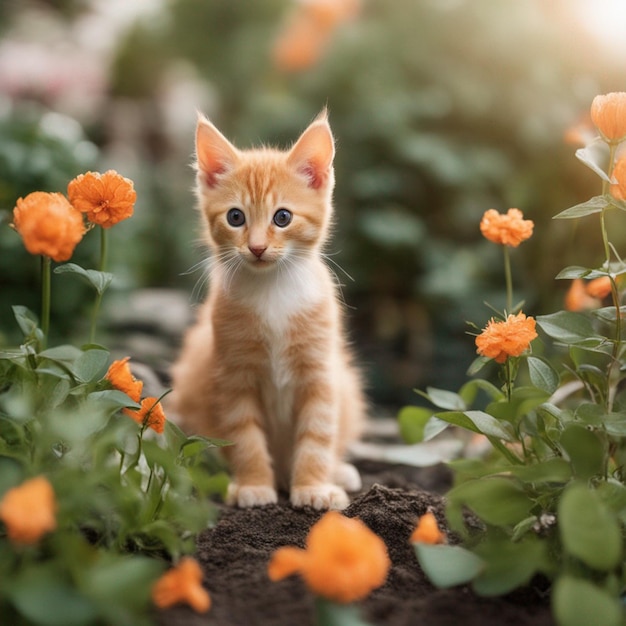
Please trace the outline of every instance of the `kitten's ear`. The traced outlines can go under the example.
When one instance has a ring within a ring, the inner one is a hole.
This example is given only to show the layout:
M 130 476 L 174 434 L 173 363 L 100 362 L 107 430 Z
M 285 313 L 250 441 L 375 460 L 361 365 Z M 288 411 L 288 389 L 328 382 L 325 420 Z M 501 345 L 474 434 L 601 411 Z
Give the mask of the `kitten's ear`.
M 327 118 L 326 109 L 320 114 L 302 134 L 291 150 L 288 157 L 288 163 L 294 167 L 308 178 L 310 187 L 318 189 L 326 185 L 330 176 L 334 153 L 334 141 Z
M 216 127 L 203 116 L 199 114 L 196 130 L 196 146 L 197 166 L 204 182 L 210 187 L 214 187 L 217 183 L 217 176 L 224 173 L 233 167 L 238 157 L 237 149 L 224 137 Z

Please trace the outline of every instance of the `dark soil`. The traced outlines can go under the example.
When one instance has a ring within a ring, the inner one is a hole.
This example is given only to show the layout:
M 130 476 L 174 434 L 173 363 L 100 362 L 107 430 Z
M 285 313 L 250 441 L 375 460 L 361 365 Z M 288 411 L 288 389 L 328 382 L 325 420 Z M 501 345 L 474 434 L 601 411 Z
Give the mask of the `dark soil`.
M 419 469 L 365 461 L 359 466 L 364 480 L 364 490 L 343 513 L 350 517 L 359 517 L 386 542 L 392 564 L 386 583 L 362 603 L 362 616 L 373 625 L 396 626 L 553 626 L 548 600 L 531 588 L 498 598 L 480 598 L 466 587 L 438 590 L 429 583 L 419 567 L 413 549 L 408 540 L 418 517 L 431 508 L 444 528 L 443 501 L 441 495 L 449 485 L 449 474 L 443 466 Z M 255 509 L 237 509 L 223 506 L 217 526 L 199 535 L 196 556 L 204 568 L 205 582 L 213 601 L 212 610 L 207 615 L 199 615 L 183 605 L 159 613 L 160 626 L 198 626 L 208 624 L 223 626 L 306 626 L 313 623 L 314 598 L 297 575 L 274 584 L 267 576 L 267 565 L 273 551 L 284 544 L 304 547 L 306 534 L 322 513 L 309 509 L 296 510 L 283 499 L 279 504 Z

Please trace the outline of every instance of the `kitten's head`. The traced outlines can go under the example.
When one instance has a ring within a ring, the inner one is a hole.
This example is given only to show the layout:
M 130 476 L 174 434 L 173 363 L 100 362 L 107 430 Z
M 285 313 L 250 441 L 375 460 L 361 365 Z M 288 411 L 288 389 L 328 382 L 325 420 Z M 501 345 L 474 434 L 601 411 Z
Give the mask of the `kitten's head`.
M 206 119 L 200 116 L 196 130 L 197 190 L 201 210 L 205 219 L 207 240 L 217 261 L 252 271 L 266 271 L 279 265 L 317 252 L 327 237 L 332 211 L 331 200 L 334 178 L 332 163 L 334 155 L 334 143 L 325 110 L 302 134 L 290 150 L 283 151 L 266 148 L 239 151 Z

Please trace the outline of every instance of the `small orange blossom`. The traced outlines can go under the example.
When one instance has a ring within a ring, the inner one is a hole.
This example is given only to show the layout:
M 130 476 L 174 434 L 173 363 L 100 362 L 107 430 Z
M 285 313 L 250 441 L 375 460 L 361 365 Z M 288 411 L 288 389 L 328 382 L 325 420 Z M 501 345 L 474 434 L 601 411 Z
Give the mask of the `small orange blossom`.
M 483 236 L 494 243 L 515 247 L 519 246 L 519 244 L 532 236 L 534 224 L 531 220 L 524 220 L 522 212 L 518 209 L 514 208 L 510 208 L 506 214 L 500 214 L 494 209 L 490 209 L 485 212 L 480 223 L 480 229 Z
M 72 205 L 82 213 L 86 213 L 89 221 L 108 229 L 119 222 L 132 216 L 136 197 L 132 180 L 123 177 L 112 169 L 102 174 L 94 172 L 89 172 L 80 175 L 71 181 L 68 186 L 68 196 Z
M 139 402 L 144 383 L 133 376 L 128 363 L 131 357 L 126 357 L 122 359 L 113 361 L 108 370 L 105 377 L 111 384 L 114 388 L 127 394 L 134 402 Z
M 590 295 L 588 292 L 582 279 L 578 278 L 573 280 L 565 296 L 564 305 L 566 310 L 575 312 L 598 308 L 601 304 L 599 299 Z
M 592 102 L 590 112 L 592 121 L 606 140 L 611 141 L 618 141 L 626 137 L 626 92 L 615 92 L 596 96 Z
M 162 406 L 158 399 L 154 397 L 146 397 L 141 402 L 141 408 L 136 410 L 132 409 L 124 409 L 124 413 L 143 426 L 152 428 L 157 434 L 162 434 L 164 430 L 166 419 Z
M 0 502 L 0 519 L 5 523 L 9 539 L 16 544 L 28 545 L 36 543 L 44 534 L 56 528 L 56 500 L 53 488 L 45 477 L 40 476 L 26 481 L 20 485 L 7 491 Z
M 418 543 L 437 544 L 446 543 L 446 535 L 440 529 L 434 514 L 430 511 L 421 516 L 410 538 L 410 542 Z
M 81 240 L 85 231 L 82 215 L 74 208 L 61 193 L 38 192 L 29 193 L 25 198 L 19 198 L 13 211 L 13 225 L 22 238 L 26 249 L 32 254 L 44 255 L 58 262 L 65 261 L 71 257 L 76 246 Z
M 612 284 L 609 276 L 602 276 L 592 280 L 587 283 L 586 288 L 587 293 L 592 297 L 602 299 L 608 296 L 612 290 Z
M 516 315 L 510 314 L 505 321 L 496 321 L 492 318 L 485 329 L 476 338 L 477 352 L 483 356 L 494 359 L 499 363 L 504 363 L 509 356 L 518 356 L 528 349 L 531 341 L 538 336 L 535 329 L 536 324 L 534 318 L 528 317 L 521 312 Z
M 360 520 L 346 517 L 335 511 L 329 511 L 311 529 L 306 541 L 306 550 L 288 546 L 280 548 L 275 552 L 268 566 L 268 573 L 271 580 L 277 581 L 296 573 L 301 575 L 312 592 L 328 599 L 342 603 L 348 603 L 363 599 L 373 590 L 384 583 L 390 566 L 390 562 L 385 543 Z
M 177 565 L 164 574 L 157 580 L 152 589 L 152 598 L 155 605 L 162 609 L 170 607 L 178 603 L 185 603 L 189 605 L 198 613 L 205 613 L 211 608 L 211 599 L 209 593 L 202 587 L 202 571 L 197 561 L 190 557 L 183 557 Z

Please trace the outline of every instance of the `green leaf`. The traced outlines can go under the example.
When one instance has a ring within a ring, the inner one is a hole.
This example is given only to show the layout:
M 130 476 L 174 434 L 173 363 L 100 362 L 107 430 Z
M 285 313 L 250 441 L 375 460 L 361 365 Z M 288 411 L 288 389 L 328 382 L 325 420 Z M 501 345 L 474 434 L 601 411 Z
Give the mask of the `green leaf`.
M 591 568 L 603 571 L 608 571 L 618 566 L 622 559 L 622 540 L 620 527 L 616 516 L 604 503 L 599 495 L 583 484 L 575 483 L 568 487 L 563 494 L 558 505 L 559 530 L 565 551 L 571 555 L 578 558 Z
M 481 379 L 474 379 L 476 380 L 471 380 L 464 384 L 459 391 L 459 394 L 468 407 L 471 405 L 475 399 L 478 391 L 483 391 L 488 395 L 491 400 L 499 400 L 504 398 L 504 395 L 500 389 L 488 381 Z
M 96 349 L 92 349 L 85 352 L 76 360 L 73 366 L 73 371 L 77 379 L 82 382 L 94 382 L 100 379 L 106 373 L 108 361 L 110 356 L 108 351 Z
M 427 423 L 431 418 L 433 413 L 431 409 L 427 409 L 422 407 L 410 406 L 402 408 L 398 416 L 400 434 L 405 442 L 410 444 L 419 443 L 424 440 L 424 430 Z
M 9 589 L 10 598 L 22 615 L 34 623 L 43 626 L 80 626 L 92 622 L 97 615 L 95 607 L 90 601 L 69 585 L 59 573 L 51 567 L 32 567 L 23 572 L 15 583 Z
M 74 346 L 70 345 L 61 345 L 42 351 L 39 356 L 55 361 L 66 363 L 71 363 L 81 356 L 83 352 Z
M 500 526 L 505 525 L 514 525 L 528 517 L 532 503 L 518 484 L 506 477 L 496 476 L 467 481 L 453 488 L 447 495 L 449 501 L 463 504 L 475 512 L 475 514 L 489 524 Z
M 564 483 L 570 481 L 572 474 L 572 470 L 569 463 L 563 459 L 559 458 L 553 458 L 548 460 L 530 465 L 514 465 L 502 470 L 510 473 L 524 482 L 533 483 L 541 482 L 544 483 Z
M 585 315 L 578 313 L 566 311 L 560 311 L 552 314 L 537 316 L 536 320 L 541 329 L 548 335 L 554 339 L 569 344 L 583 342 L 596 335 L 590 320 Z
M 533 537 L 517 542 L 513 542 L 508 538 L 483 542 L 477 547 L 476 552 L 485 562 L 486 566 L 483 571 L 474 581 L 472 586 L 475 592 L 484 596 L 495 596 L 504 594 L 528 583 L 535 573 L 543 569 L 546 558 L 546 545 Z
M 102 606 L 109 604 L 139 607 L 144 606 L 149 599 L 151 585 L 163 570 L 163 564 L 158 560 L 141 556 L 122 556 L 110 554 L 103 554 L 100 560 L 93 565 L 88 571 L 83 574 L 81 583 L 87 594 Z
M 568 266 L 562 270 L 556 275 L 555 279 L 568 279 L 570 280 L 580 278 L 585 278 L 593 271 L 589 268 L 578 266 Z
M 109 286 L 113 279 L 114 275 L 110 273 L 93 270 L 87 270 L 74 263 L 68 263 L 56 267 L 53 273 L 60 274 L 66 273 L 75 274 L 86 280 L 88 284 L 95 288 L 98 294 L 102 295 Z
M 598 475 L 603 471 L 605 454 L 603 444 L 592 431 L 579 424 L 572 423 L 567 425 L 562 434 L 559 442 L 569 458 L 575 475 L 580 478 L 586 480 Z
M 466 372 L 468 376 L 474 376 L 480 371 L 489 363 L 490 363 L 494 360 L 487 357 L 481 356 L 477 356 L 468 368 L 467 372 Z
M 621 626 L 623 622 L 623 610 L 619 599 L 611 595 L 591 582 L 566 575 L 558 578 L 554 585 L 552 596 L 552 609 L 559 626 L 588 626 L 595 624 L 606 626 Z
M 425 442 L 429 441 L 434 438 L 449 427 L 451 425 L 449 423 L 434 416 L 433 415 L 429 421 L 426 424 L 424 428 L 423 441 Z
M 353 605 L 345 605 L 337 603 L 318 597 L 315 600 L 315 624 L 318 626 L 369 626 L 369 623 L 364 621 L 360 616 L 358 608 Z
M 111 413 L 123 408 L 140 409 L 140 404 L 134 401 L 126 394 L 118 390 L 104 390 L 90 393 L 88 397 L 89 401 L 98 406 L 103 412 Z
M 482 411 L 466 411 L 462 412 L 454 411 L 449 412 L 437 413 L 435 417 L 451 424 L 464 428 L 473 432 L 504 440 L 510 442 L 517 441 L 509 424 L 500 421 L 488 414 Z
M 530 378 L 533 385 L 551 395 L 557 389 L 559 382 L 559 376 L 555 369 L 544 359 L 534 356 L 526 356 Z
M 604 169 L 607 158 L 608 148 L 602 139 L 598 138 L 584 147 L 576 150 L 575 155 L 578 159 L 598 175 L 604 182 L 612 182 Z
M 219 447 L 223 447 L 232 445 L 232 442 L 225 440 L 213 438 L 209 438 L 198 435 L 192 435 L 181 445 L 180 452 L 184 458 L 195 456 L 204 450 Z
M 610 204 L 606 197 L 601 195 L 593 197 L 589 200 L 571 207 L 559 213 L 552 218 L 554 219 L 570 219 L 582 217 L 600 212 Z M 605 178 L 606 174 L 602 172 Z M 594 171 L 598 171 L 595 168 Z
M 431 387 L 427 387 L 426 392 L 415 390 L 419 395 L 424 397 L 437 407 L 448 410 L 464 410 L 466 406 L 462 398 L 456 393 L 446 390 L 439 389 Z
M 23 334 L 28 337 L 34 333 L 38 327 L 38 320 L 35 314 L 26 307 L 19 305 L 14 305 L 12 308 L 15 319 Z
M 440 545 L 432 545 L 415 542 L 414 547 L 417 558 L 421 567 L 431 582 L 438 588 L 447 588 L 467 583 L 471 581 L 484 570 L 486 564 L 482 559 L 472 552 L 460 546 Z

